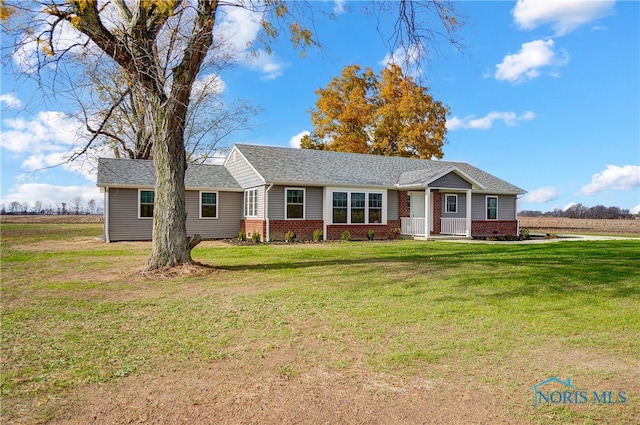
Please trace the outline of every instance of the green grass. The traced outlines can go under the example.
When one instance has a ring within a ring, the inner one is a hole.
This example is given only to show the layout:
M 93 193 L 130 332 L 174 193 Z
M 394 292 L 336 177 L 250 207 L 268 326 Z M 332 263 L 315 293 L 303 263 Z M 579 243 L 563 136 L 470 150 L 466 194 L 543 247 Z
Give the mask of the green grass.
M 89 383 L 109 383 L 129 375 L 212 364 L 222 367 L 231 359 L 247 363 L 272 356 L 283 360 L 273 375 L 293 379 L 316 367 L 338 371 L 365 370 L 407 378 L 418 375 L 452 380 L 474 375 L 470 389 L 486 385 L 498 394 L 508 388 L 518 396 L 503 407 L 514 416 L 541 423 L 591 423 L 610 417 L 606 407 L 580 412 L 554 407 L 535 410 L 530 405 L 528 388 L 549 377 L 569 375 L 586 383 L 616 380 L 620 372 L 582 366 L 578 360 L 537 362 L 541 352 L 575 353 L 576 359 L 594 356 L 634 365 L 640 357 L 640 243 L 636 241 L 572 242 L 535 245 L 462 244 L 412 241 L 197 247 L 193 253 L 194 260 L 217 267 L 207 273 L 143 279 L 137 271 L 148 257 L 149 243 L 104 244 L 92 240 L 101 232 L 101 225 L 2 225 L 2 398 L 20 400 L 58 396 Z M 638 396 L 630 390 L 634 408 L 627 411 L 637 413 Z M 3 404 L 3 414 L 12 414 Z M 66 245 L 56 250 L 57 241 Z

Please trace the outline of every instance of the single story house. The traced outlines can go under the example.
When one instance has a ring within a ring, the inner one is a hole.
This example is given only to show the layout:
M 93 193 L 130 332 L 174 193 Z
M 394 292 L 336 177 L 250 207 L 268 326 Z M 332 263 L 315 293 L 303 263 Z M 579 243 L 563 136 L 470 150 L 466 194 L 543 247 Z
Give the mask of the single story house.
M 389 232 L 399 229 L 401 234 L 413 236 L 454 235 L 466 237 L 517 234 L 519 229 L 516 211 L 517 198 L 525 191 L 467 163 L 416 159 L 242 144 L 235 144 L 222 165 L 189 164 L 185 178 L 187 218 L 187 230 L 189 234 L 199 233 L 203 238 L 235 238 L 241 230 L 248 235 L 258 232 L 263 240 L 283 240 L 287 231 L 295 232 L 298 240 L 311 239 L 314 230 L 322 230 L 324 239 L 340 239 L 344 230 L 349 230 L 352 239 L 365 239 L 368 231 L 373 230 L 376 238 L 386 238 Z M 151 240 L 154 196 L 154 168 L 151 161 L 100 158 L 99 162 L 97 184 L 103 192 L 105 209 L 104 228 L 106 241 Z

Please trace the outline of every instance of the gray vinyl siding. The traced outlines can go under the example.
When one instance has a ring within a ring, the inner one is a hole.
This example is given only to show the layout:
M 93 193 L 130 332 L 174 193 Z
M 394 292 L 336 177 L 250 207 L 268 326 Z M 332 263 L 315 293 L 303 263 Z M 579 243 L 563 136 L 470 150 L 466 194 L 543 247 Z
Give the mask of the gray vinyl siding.
M 387 220 L 399 220 L 399 192 L 395 190 L 387 190 Z
M 441 194 L 442 200 L 441 205 L 442 203 L 441 218 L 466 218 L 466 193 L 451 193 L 443 192 Z M 456 213 L 446 213 L 446 195 L 457 195 L 457 209 Z
M 233 150 L 226 164 L 226 167 L 235 180 L 244 188 L 248 188 L 258 186 L 264 183 L 264 182 L 260 175 L 256 172 L 239 152 Z
M 242 212 L 243 194 L 239 192 L 218 192 L 218 219 L 199 219 L 199 191 L 187 191 L 185 200 L 187 212 L 187 232 L 189 236 L 198 233 L 204 238 L 210 239 L 221 238 L 231 238 L 237 236 L 240 228 L 240 219 Z M 138 218 L 139 199 L 138 201 L 138 189 L 124 189 L 110 188 L 109 193 L 109 235 L 110 241 L 140 240 L 151 240 L 153 222 L 152 218 Z
M 323 197 L 323 189 L 320 187 L 300 187 L 305 189 L 305 220 L 322 220 L 323 209 L 323 205 L 322 201 Z M 271 220 L 285 220 L 285 186 L 273 186 L 269 191 L 269 213 L 268 218 Z M 299 186 L 286 186 L 289 187 L 294 187 L 298 188 Z
M 305 209 L 306 207 L 305 216 L 306 220 L 323 220 L 323 188 L 319 187 L 307 187 L 306 192 Z
M 498 219 L 503 220 L 516 220 L 516 195 L 500 195 L 498 202 Z
M 274 186 L 268 191 L 269 201 L 269 209 L 268 218 L 271 220 L 284 220 L 284 186 Z
M 498 220 L 516 220 L 516 195 L 503 195 L 481 194 L 472 194 L 472 220 L 486 220 L 486 196 L 498 196 Z
M 109 191 L 108 219 L 109 223 L 109 239 L 112 241 L 137 240 L 151 240 L 152 236 L 152 228 L 153 222 L 152 218 L 147 218 L 139 219 L 138 214 L 139 202 L 137 189 L 124 189 L 110 188 Z
M 432 182 L 427 186 L 432 187 L 443 188 L 460 189 L 471 189 L 471 184 L 453 172 L 447 174 Z
M 232 238 L 237 236 L 240 229 L 240 217 L 242 216 L 243 202 L 243 192 L 224 192 L 218 191 L 217 202 L 217 212 L 218 218 L 214 219 L 200 219 L 200 199 L 199 201 L 200 191 L 186 191 L 187 224 L 187 234 L 190 236 L 197 233 L 206 239 Z

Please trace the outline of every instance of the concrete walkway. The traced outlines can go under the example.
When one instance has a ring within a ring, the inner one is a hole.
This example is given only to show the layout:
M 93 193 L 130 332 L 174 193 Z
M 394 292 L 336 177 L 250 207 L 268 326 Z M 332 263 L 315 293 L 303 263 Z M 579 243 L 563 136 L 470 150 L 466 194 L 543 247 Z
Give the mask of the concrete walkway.
M 551 238 L 545 239 L 543 234 L 532 234 L 532 239 L 519 241 L 491 241 L 476 239 L 469 239 L 462 237 L 437 237 L 431 238 L 428 240 L 438 241 L 460 243 L 471 243 L 494 244 L 536 244 L 556 242 L 583 241 L 599 241 L 618 240 L 635 241 L 640 242 L 640 237 L 607 236 L 593 235 L 588 235 L 566 234 L 568 235 L 559 234 L 557 238 Z M 541 236 L 539 237 L 533 237 L 534 236 Z M 426 240 L 423 237 L 422 240 Z

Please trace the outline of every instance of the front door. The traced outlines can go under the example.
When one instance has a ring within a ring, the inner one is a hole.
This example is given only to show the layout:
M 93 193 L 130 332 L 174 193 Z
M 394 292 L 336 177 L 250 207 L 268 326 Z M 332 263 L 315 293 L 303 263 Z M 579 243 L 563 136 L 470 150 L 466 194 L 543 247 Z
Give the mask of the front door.
M 413 191 L 408 193 L 410 200 L 410 217 L 415 218 L 425 218 L 425 192 L 417 192 Z

